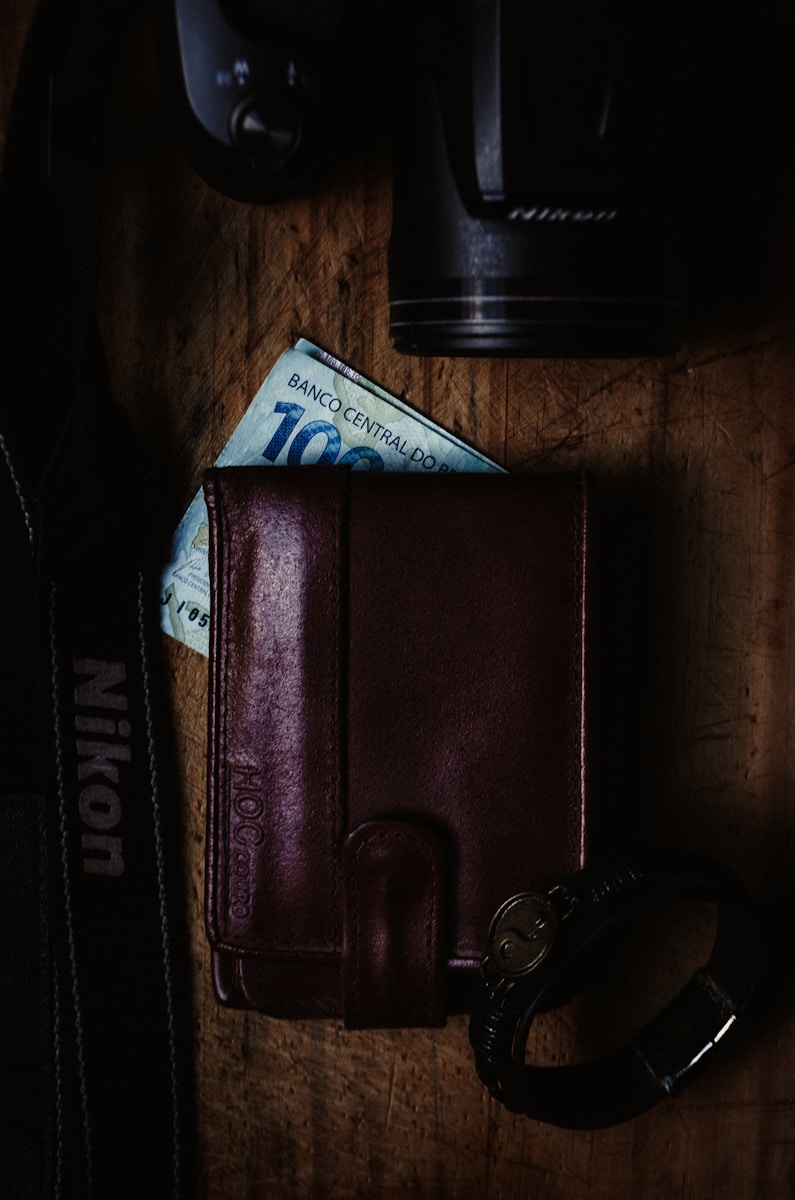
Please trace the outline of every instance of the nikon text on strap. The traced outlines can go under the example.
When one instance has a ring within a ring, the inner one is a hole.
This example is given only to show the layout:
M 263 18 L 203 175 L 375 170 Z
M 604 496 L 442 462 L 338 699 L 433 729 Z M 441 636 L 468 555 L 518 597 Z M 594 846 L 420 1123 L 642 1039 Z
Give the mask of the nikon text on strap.
M 44 0 L 33 27 L 20 75 L 0 180 L 0 261 L 7 302 L 0 342 L 0 517 L 4 627 L 0 713 L 0 972 L 0 1066 L 4 1082 L 0 1122 L 0 1176 L 4 1195 L 77 1197 L 178 1196 L 190 1193 L 190 1074 L 185 1039 L 190 1031 L 180 923 L 174 804 L 159 758 L 151 656 L 150 602 L 156 595 L 156 573 L 150 570 L 149 480 L 125 413 L 111 402 L 94 312 L 98 234 L 94 156 L 106 72 L 122 39 L 126 4 L 113 0 Z

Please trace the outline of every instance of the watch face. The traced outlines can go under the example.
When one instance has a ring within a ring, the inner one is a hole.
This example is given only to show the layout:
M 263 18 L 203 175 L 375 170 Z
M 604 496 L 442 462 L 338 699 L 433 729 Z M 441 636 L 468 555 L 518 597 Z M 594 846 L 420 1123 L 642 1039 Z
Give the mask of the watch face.
M 498 973 L 507 978 L 516 978 L 529 973 L 545 959 L 554 942 L 558 925 L 557 915 L 547 897 L 537 893 L 523 893 L 508 900 L 496 913 L 490 929 L 488 960 Z

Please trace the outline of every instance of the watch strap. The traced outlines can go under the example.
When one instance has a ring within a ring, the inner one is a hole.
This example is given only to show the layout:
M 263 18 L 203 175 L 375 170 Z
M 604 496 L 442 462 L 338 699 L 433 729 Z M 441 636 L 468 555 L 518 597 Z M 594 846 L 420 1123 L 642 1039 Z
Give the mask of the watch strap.
M 596 1128 L 616 1124 L 636 1115 L 679 1090 L 732 1039 L 755 994 L 760 966 L 759 939 L 753 908 L 742 885 L 726 868 L 703 856 L 657 851 L 607 860 L 581 870 L 545 897 L 560 918 L 553 946 L 538 964 L 513 978 L 497 970 L 494 945 L 484 964 L 480 987 L 471 1017 L 470 1034 L 479 1075 L 492 1095 L 512 1111 L 567 1128 Z M 531 1023 L 539 1012 L 559 1002 L 604 937 L 617 933 L 630 917 L 650 907 L 683 902 L 711 902 L 717 909 L 716 938 L 709 958 L 669 1004 L 625 1043 L 600 1058 L 558 1067 L 527 1065 L 525 1055 Z

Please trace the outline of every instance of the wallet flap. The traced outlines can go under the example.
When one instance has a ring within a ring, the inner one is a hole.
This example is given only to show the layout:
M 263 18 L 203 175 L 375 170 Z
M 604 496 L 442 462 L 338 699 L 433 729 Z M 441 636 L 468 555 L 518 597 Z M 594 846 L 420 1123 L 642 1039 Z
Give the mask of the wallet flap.
M 415 823 L 382 821 L 363 824 L 347 838 L 343 859 L 344 932 L 342 970 L 344 1018 L 348 1028 L 379 1028 L 442 1025 L 445 1017 L 442 995 L 441 924 L 443 905 L 444 850 L 433 832 Z
M 580 476 L 424 475 L 316 467 L 232 467 L 208 471 L 204 481 L 210 519 L 211 612 L 207 928 L 217 961 L 216 990 L 220 997 L 276 1015 L 343 1015 L 357 1025 L 437 1024 L 443 1011 L 461 1011 L 483 954 L 490 918 L 509 893 L 550 885 L 583 865 L 587 832 L 587 484 Z M 444 995 L 435 993 L 440 968 Z
M 234 486 L 267 474 L 258 470 L 252 475 L 218 471 L 208 474 L 205 491 L 213 533 L 210 567 L 214 617 L 211 631 L 210 732 L 207 926 L 214 946 L 274 955 L 297 950 L 305 956 L 338 952 L 338 852 L 343 826 L 340 792 L 342 734 L 339 727 L 340 531 L 340 498 L 345 476 L 332 472 L 304 472 L 299 503 L 277 489 Z
M 586 821 L 585 635 L 586 631 L 586 483 L 576 475 L 521 476 L 473 475 L 426 476 L 355 472 L 349 483 L 345 798 L 350 829 L 371 819 L 405 819 L 435 829 L 449 847 L 451 908 L 456 918 L 446 950 L 451 961 L 476 970 L 485 952 L 485 939 L 493 913 L 511 892 L 547 886 L 583 864 Z

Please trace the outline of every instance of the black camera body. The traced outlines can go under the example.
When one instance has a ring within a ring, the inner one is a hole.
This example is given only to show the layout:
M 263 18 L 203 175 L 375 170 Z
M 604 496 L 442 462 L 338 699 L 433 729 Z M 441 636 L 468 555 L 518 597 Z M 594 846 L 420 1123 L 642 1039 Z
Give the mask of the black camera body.
M 710 73 L 704 22 L 707 5 L 675 1 L 655 10 L 622 0 L 405 0 L 399 11 L 380 0 L 172 0 L 167 17 L 165 71 L 186 152 L 203 178 L 225 194 L 254 204 L 283 200 L 349 154 L 361 111 L 384 103 L 370 123 L 392 140 L 393 225 L 389 254 L 390 330 L 396 350 L 414 354 L 620 357 L 668 353 L 677 346 L 683 310 L 682 229 L 687 192 L 698 187 L 700 122 Z
M 322 169 L 342 108 L 333 75 L 334 54 L 345 35 L 344 0 L 186 0 L 176 0 L 159 8 L 164 88 L 175 118 L 180 141 L 197 172 L 212 186 L 231 198 L 255 204 L 278 201 L 307 186 Z

